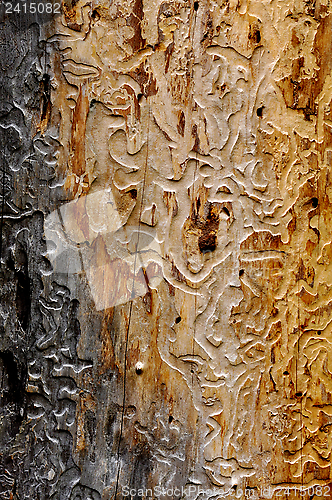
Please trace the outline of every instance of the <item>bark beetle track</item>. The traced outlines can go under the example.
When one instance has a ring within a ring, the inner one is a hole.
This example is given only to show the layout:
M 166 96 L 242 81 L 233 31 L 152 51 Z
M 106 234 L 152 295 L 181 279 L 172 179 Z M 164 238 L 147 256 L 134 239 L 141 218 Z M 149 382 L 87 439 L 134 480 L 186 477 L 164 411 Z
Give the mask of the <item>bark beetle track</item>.
M 3 164 L 2 169 L 2 191 L 1 210 L 0 230 L 0 261 L 1 263 L 2 253 L 2 239 L 3 223 L 4 211 L 5 187 L 5 168 Z
M 118 456 L 118 467 L 116 480 L 115 493 L 114 499 L 116 500 L 118 489 L 120 473 L 121 469 L 120 460 L 120 447 L 122 436 L 125 410 L 126 400 L 126 389 L 127 367 L 127 356 L 129 337 L 131 316 L 132 314 L 133 300 L 131 300 L 129 313 L 128 326 L 126 333 L 125 347 L 124 362 L 124 369 L 123 392 L 123 399 L 121 419 L 119 440 L 118 447 L 117 458 Z M 144 198 L 144 193 L 148 152 L 149 126 L 149 122 L 148 120 L 147 141 L 147 153 L 143 180 L 143 184 L 141 201 L 140 205 L 138 226 L 140 230 L 141 222 L 142 210 Z M 136 260 L 138 257 L 138 248 L 139 244 L 140 232 L 138 231 L 135 255 L 134 271 L 133 276 L 132 294 L 134 297 L 135 276 L 136 264 Z
M 153 5 L 139 0 L 103 2 L 93 10 L 81 0 L 64 8 L 65 16 L 39 32 L 31 27 L 29 38 L 34 53 L 26 53 L 27 37 L 8 28 L 8 45 L 17 56 L 17 75 L 7 77 L 14 83 L 12 103 L 1 117 L 1 130 L 12 165 L 3 169 L 2 224 L 0 250 L 6 283 L 0 292 L 11 315 L 0 314 L 5 340 L 23 349 L 27 336 L 40 347 L 40 370 L 30 367 L 29 389 L 37 415 L 34 429 L 22 418 L 27 434 L 32 460 L 27 479 L 34 490 L 62 492 L 69 499 L 80 497 L 119 495 L 122 485 L 215 487 L 220 495 L 245 488 L 330 485 L 332 442 L 330 327 L 332 250 L 330 224 L 331 105 L 332 101 L 328 43 L 331 29 L 331 8 L 324 2 L 314 7 L 306 2 L 207 2 L 159 1 Z M 43 450 L 37 457 L 32 438 L 52 425 L 52 410 L 59 425 L 52 438 L 72 420 L 73 447 L 67 433 L 59 445 L 44 439 L 46 448 L 54 446 L 54 468 Z M 138 226 L 135 257 L 121 254 L 122 266 L 118 266 L 114 234 Z M 27 495 L 17 464 L 10 469 L 9 488 Z M 32 315 L 22 306 L 26 275 L 35 279 L 30 287 Z M 57 384 L 81 398 L 66 403 L 46 381 Z M 67 316 L 69 297 L 81 326 L 75 330 Z M 50 77 L 50 95 L 41 100 L 46 72 Z M 112 323 L 106 327 L 103 309 L 111 302 Z M 36 387 L 52 400 L 52 406 L 40 402 Z M 7 173 L 16 190 L 7 199 Z M 17 311 L 8 304 L 18 288 Z M 104 363 L 100 358 L 112 348 L 112 359 Z M 41 41 L 54 33 L 46 52 Z M 65 302 L 52 295 L 52 282 Z M 20 252 L 30 253 L 28 269 Z M 41 257 L 46 255 L 45 244 L 54 269 Z M 2 58 L 0 63 L 9 73 L 12 67 Z M 83 361 L 91 357 L 93 366 L 87 368 Z M 51 368 L 60 375 L 58 379 L 47 372 Z M 38 61 L 48 53 L 44 66 Z M 66 371 L 79 370 L 72 378 Z M 126 292 L 130 278 L 131 298 Z
M 176 176 L 163 174 L 168 160 L 161 166 L 153 155 L 154 146 L 149 145 L 153 175 L 139 157 L 144 137 L 144 98 L 135 99 L 122 113 L 116 106 L 130 100 L 133 93 L 144 95 L 142 80 L 133 92 L 128 89 L 136 84 L 127 78 L 122 87 L 128 91 L 112 101 L 101 92 L 98 97 L 125 117 L 128 151 L 136 156 L 136 168 L 144 170 L 144 190 L 140 210 L 155 196 L 153 189 L 163 192 L 163 200 L 174 197 L 176 211 L 167 210 L 157 196 L 155 207 L 156 220 L 168 222 L 159 237 L 165 242 L 164 274 L 170 285 L 187 301 L 191 292 L 201 314 L 194 313 L 195 345 L 190 357 L 185 355 L 177 361 L 163 353 L 165 362 L 176 365 L 187 381 L 186 363 L 192 364 L 196 376 L 190 375 L 193 401 L 203 416 L 201 426 L 212 425 L 213 431 L 204 442 L 197 461 L 208 466 L 208 477 L 220 485 L 227 480 L 217 471 L 225 457 L 236 454 L 237 465 L 232 465 L 232 473 L 242 475 L 242 484 L 251 484 L 244 462 L 252 469 L 259 459 L 252 440 L 258 431 L 246 406 L 254 413 L 256 399 L 246 391 L 258 392 L 270 409 L 265 418 L 272 433 L 262 447 L 277 443 L 279 456 L 288 445 L 277 440 L 278 431 L 273 430 L 281 411 L 287 414 L 288 402 L 274 409 L 269 394 L 280 391 L 279 371 L 288 373 L 290 398 L 299 398 L 300 406 L 305 392 L 300 390 L 301 336 L 299 296 L 292 290 L 288 318 L 277 290 L 296 287 L 292 272 L 302 281 L 311 273 L 311 284 L 314 279 L 307 262 L 302 265 L 305 272 L 298 274 L 299 228 L 307 232 L 305 219 L 299 215 L 302 184 L 310 178 L 309 160 L 304 159 L 304 180 L 296 176 L 295 157 L 302 158 L 308 148 L 292 135 L 292 126 L 303 131 L 311 125 L 294 121 L 289 113 L 290 127 L 278 121 L 272 109 L 281 105 L 282 113 L 289 114 L 274 84 L 282 81 L 284 66 L 290 50 L 285 38 L 285 52 L 275 46 L 269 33 L 273 26 L 269 13 L 262 7 L 262 21 L 253 23 L 246 13 L 255 11 L 254 3 L 242 5 L 240 14 L 230 6 L 216 11 L 210 21 L 208 38 L 202 8 L 198 5 L 187 14 L 175 5 L 167 10 L 159 8 L 160 37 L 153 53 L 140 52 L 135 56 L 129 55 L 128 46 L 122 41 L 122 54 L 133 66 L 144 59 L 145 68 L 156 83 L 150 106 L 154 119 L 152 136 L 161 128 L 165 142 L 173 141 L 171 161 Z M 206 191 L 208 203 L 222 208 L 218 227 L 206 227 L 200 222 L 184 227 L 190 208 L 191 196 L 200 182 Z M 301 56 L 298 68 L 294 56 L 294 72 L 309 67 L 314 30 L 307 29 L 304 42 L 307 52 Z M 263 237 L 261 247 L 249 237 L 263 232 L 276 239 L 271 246 Z M 237 410 L 231 416 L 226 407 L 219 413 L 221 400 L 229 401 Z M 286 452 L 287 476 L 298 475 Z M 283 17 L 275 13 L 279 31 L 283 33 Z M 228 269 L 228 283 L 215 271 Z M 260 339 L 251 338 L 246 329 L 253 327 Z M 194 262 L 194 252 L 204 265 L 201 270 Z M 97 47 L 102 60 L 108 61 L 104 49 Z M 235 21 L 245 28 L 236 36 Z M 129 168 L 130 158 L 124 154 L 121 161 Z M 297 424 L 288 436 L 302 433 Z M 242 438 L 247 440 L 247 457 L 243 453 Z M 268 376 L 262 379 L 258 376 L 264 365 Z M 124 17 L 128 14 L 124 6 L 116 6 Z M 213 455 L 213 446 L 222 450 L 221 455 Z M 281 474 L 278 470 L 272 480 L 278 483 Z M 144 39 L 148 40 L 148 25 L 144 25 Z M 182 250 L 177 240 L 183 229 Z M 168 98 L 171 104 L 164 112 L 163 105 Z M 290 335 L 293 327 L 295 337 L 286 339 L 285 332 Z M 302 24 L 307 21 L 304 11 L 300 16 Z M 80 50 L 69 42 L 77 57 Z M 243 251 L 241 243 L 248 240 L 248 247 Z M 250 158 L 260 157 L 256 163 L 250 163 Z M 289 189 L 288 201 L 281 199 Z M 198 45 L 202 42 L 211 44 L 206 48 Z M 260 50 L 267 44 L 271 52 Z M 126 187 L 138 186 L 137 180 Z M 172 104 L 176 121 L 172 122 Z M 178 72 L 183 72 L 182 82 L 178 77 Z M 187 181 L 194 172 L 194 182 Z M 225 364 L 227 375 L 221 375 Z M 119 155 L 113 154 L 114 161 L 118 161 Z M 91 95 L 99 91 L 91 87 Z M 280 360 L 280 351 L 287 351 Z M 271 122 L 272 131 L 265 126 Z M 135 79 L 135 70 L 129 74 Z M 262 386 L 268 392 L 263 396 Z M 136 111 L 140 101 L 140 114 Z M 127 348 L 130 343 L 128 329 Z

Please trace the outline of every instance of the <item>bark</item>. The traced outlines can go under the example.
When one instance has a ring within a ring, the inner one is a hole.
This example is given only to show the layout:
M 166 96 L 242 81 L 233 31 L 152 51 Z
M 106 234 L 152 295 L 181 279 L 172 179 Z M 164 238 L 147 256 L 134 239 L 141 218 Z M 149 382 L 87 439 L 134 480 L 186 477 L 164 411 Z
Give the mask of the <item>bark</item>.
M 148 498 L 204 500 L 222 498 L 296 498 L 331 497 L 332 405 L 331 322 L 332 286 L 331 184 L 332 120 L 332 7 L 329 0 L 228 0 L 172 1 L 153 0 L 63 1 L 59 15 L 53 4 L 51 13 L 18 13 L 1 4 L 0 107 L 1 160 L 0 319 L 0 499 L 109 500 Z

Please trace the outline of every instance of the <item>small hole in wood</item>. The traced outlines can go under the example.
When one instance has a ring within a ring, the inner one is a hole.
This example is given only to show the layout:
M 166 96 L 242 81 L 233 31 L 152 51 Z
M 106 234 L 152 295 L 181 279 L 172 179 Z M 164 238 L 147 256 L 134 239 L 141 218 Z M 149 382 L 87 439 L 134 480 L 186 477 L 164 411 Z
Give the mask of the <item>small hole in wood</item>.
M 143 364 L 141 362 L 137 362 L 139 363 L 136 363 L 135 370 L 137 375 L 141 375 L 143 372 Z
M 225 214 L 226 214 L 229 218 L 230 214 L 229 210 L 225 207 L 222 208 L 222 209 Z
M 302 392 L 298 392 L 294 395 L 297 397 L 302 397 Z
M 313 208 L 317 208 L 318 204 L 318 199 L 315 197 L 311 199 Z
M 98 21 L 100 19 L 100 15 L 98 11 L 99 10 L 94 9 L 91 15 L 91 16 L 93 20 Z
M 262 117 L 263 113 L 263 106 L 262 106 L 258 108 L 257 108 L 256 112 L 258 117 Z
M 171 414 L 169 417 L 169 422 L 170 424 L 173 420 L 173 416 Z
M 288 371 L 284 371 L 283 374 L 285 376 L 289 375 L 289 372 Z
M 128 191 L 129 196 L 130 195 L 132 199 L 136 199 L 137 197 L 137 189 L 132 189 Z
M 195 1 L 194 4 L 194 10 L 197 11 L 199 7 L 199 2 Z
M 175 319 L 175 323 L 178 324 L 181 320 L 182 319 L 181 316 L 179 316 Z
M 244 269 L 240 269 L 239 271 L 239 275 L 240 277 L 244 275 Z

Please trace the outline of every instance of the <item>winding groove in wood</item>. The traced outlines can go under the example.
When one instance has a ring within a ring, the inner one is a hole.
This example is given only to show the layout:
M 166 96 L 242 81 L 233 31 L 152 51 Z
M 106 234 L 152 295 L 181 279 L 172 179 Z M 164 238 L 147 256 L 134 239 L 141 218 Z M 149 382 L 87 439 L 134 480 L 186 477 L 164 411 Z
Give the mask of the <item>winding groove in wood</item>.
M 331 259 L 332 9 L 330 0 L 159 0 L 63 1 L 62 14 L 51 18 L 1 14 L 0 85 L 1 192 L 0 295 L 0 499 L 102 500 L 127 498 L 126 488 L 132 490 L 131 498 L 143 497 L 137 492 L 164 490 L 163 499 L 267 498 L 331 497 L 332 408 L 331 325 L 332 284 Z

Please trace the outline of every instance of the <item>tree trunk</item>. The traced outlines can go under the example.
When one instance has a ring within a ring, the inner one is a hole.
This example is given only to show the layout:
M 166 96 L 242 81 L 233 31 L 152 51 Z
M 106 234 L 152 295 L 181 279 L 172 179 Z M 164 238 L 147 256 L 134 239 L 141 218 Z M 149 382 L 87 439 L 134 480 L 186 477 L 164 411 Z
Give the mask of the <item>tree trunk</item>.
M 193 1 L 130 0 L 21 3 L 1 4 L 1 173 L 0 436 L 0 499 L 24 500 L 195 499 L 248 498 L 332 498 L 332 368 L 331 353 L 332 256 L 330 171 L 332 155 L 332 9 L 329 0 L 207 0 Z

